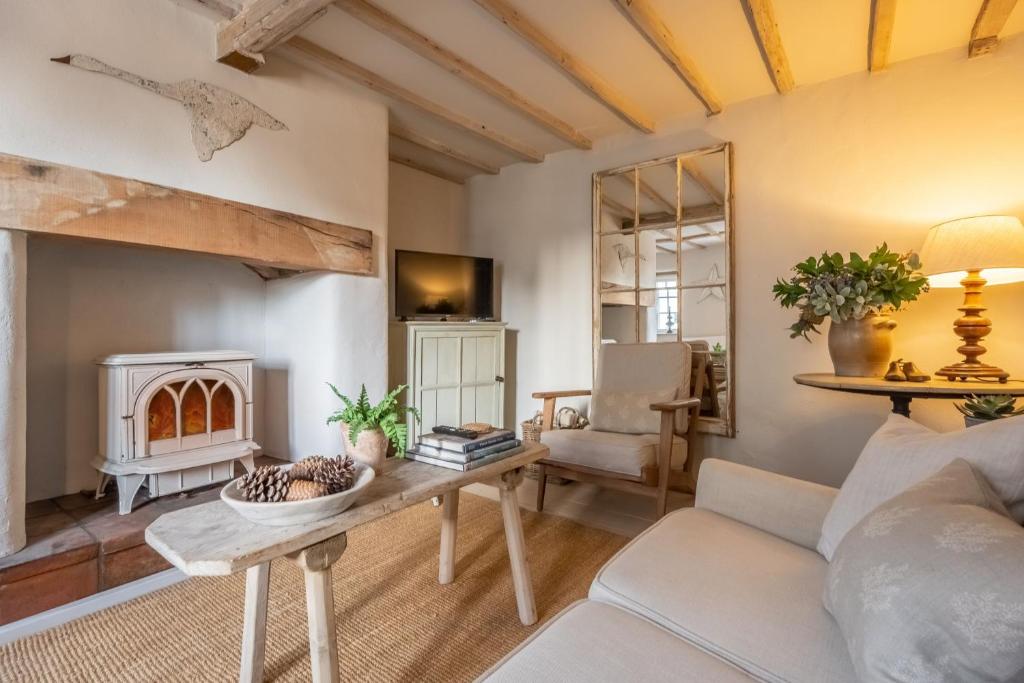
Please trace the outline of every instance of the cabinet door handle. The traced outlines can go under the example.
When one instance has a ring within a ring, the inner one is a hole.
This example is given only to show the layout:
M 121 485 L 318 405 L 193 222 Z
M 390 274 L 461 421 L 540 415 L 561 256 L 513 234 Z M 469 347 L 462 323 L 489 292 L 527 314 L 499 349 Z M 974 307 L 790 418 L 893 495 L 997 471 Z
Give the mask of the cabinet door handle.
M 503 376 L 496 375 L 495 377 L 495 381 L 500 383 L 505 381 Z

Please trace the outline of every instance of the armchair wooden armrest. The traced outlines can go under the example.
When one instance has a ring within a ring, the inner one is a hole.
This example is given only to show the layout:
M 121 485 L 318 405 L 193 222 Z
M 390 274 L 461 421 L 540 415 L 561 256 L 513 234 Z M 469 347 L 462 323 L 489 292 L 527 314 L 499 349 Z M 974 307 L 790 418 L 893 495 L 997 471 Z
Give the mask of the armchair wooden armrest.
M 686 399 L 679 399 L 651 404 L 649 406 L 651 410 L 664 412 L 674 412 L 677 410 L 699 407 L 702 399 L 694 397 Z
M 536 399 L 543 399 L 544 401 L 542 416 L 542 431 L 552 430 L 555 411 L 555 403 L 558 398 L 590 396 L 592 390 L 562 390 L 561 391 L 533 392 L 532 397 Z

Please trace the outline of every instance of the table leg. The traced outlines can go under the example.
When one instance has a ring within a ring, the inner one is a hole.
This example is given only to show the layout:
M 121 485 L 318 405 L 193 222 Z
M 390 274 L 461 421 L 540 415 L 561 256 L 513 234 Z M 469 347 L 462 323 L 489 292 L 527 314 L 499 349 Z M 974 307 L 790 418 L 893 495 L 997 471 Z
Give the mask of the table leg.
M 249 568 L 246 573 L 246 590 L 242 644 L 241 666 L 239 679 L 241 683 L 259 683 L 263 681 L 266 635 L 267 609 L 269 590 L 270 562 L 266 562 Z
M 912 397 L 904 395 L 892 394 L 890 397 L 892 404 L 892 412 L 910 418 L 910 405 Z
M 439 561 L 439 570 L 438 579 L 440 584 L 450 584 L 454 580 L 455 568 L 457 527 L 459 496 L 459 490 L 455 489 L 444 494 L 441 523 L 441 535 Z
M 522 467 L 502 475 L 498 483 L 504 525 L 509 556 L 519 615 L 523 625 L 531 625 L 537 622 L 537 616 L 529 568 L 527 563 L 524 538 L 516 489 L 523 479 Z
M 347 536 L 342 534 L 288 556 L 304 571 L 312 674 L 312 683 L 338 683 L 340 679 L 331 571 L 331 567 L 343 553 L 347 544 Z

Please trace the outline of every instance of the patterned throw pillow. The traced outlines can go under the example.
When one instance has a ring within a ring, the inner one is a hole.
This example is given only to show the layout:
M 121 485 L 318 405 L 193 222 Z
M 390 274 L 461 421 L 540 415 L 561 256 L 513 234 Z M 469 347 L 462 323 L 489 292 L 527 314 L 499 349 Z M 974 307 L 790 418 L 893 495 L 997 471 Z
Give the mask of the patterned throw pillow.
M 639 434 L 657 434 L 660 430 L 660 412 L 650 410 L 650 404 L 674 400 L 678 391 L 674 388 L 669 389 L 638 391 L 625 391 L 603 390 L 595 394 L 591 408 L 591 428 L 598 431 Z
M 827 571 L 824 604 L 840 626 L 859 677 L 865 681 L 892 681 L 922 683 L 952 683 L 964 681 L 1024 681 L 1024 531 L 1010 516 L 985 479 L 964 460 L 958 458 L 935 474 L 876 508 L 843 538 Z

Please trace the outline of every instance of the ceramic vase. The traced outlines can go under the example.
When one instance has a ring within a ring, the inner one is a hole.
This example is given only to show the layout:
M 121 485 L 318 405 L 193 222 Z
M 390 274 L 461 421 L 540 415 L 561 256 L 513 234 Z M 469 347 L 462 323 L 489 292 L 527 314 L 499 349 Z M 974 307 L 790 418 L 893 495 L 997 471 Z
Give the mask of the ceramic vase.
M 836 376 L 865 377 L 883 377 L 886 371 L 893 351 L 893 340 L 892 331 L 896 324 L 888 315 L 869 315 L 860 320 L 852 319 L 838 323 L 832 321 L 828 335 L 828 346 Z
M 346 453 L 356 461 L 370 466 L 377 474 L 381 474 L 386 460 L 388 445 L 388 440 L 381 428 L 371 429 L 363 429 L 359 434 L 354 445 L 349 438 L 349 428 L 347 424 L 341 422 L 341 430 Z
M 965 427 L 968 428 L 979 425 L 986 424 L 992 421 L 992 420 L 983 419 L 969 416 L 964 416 Z

